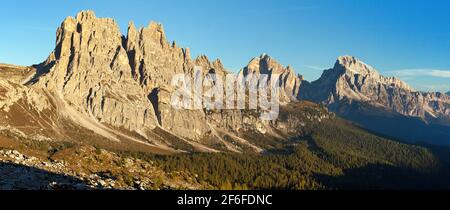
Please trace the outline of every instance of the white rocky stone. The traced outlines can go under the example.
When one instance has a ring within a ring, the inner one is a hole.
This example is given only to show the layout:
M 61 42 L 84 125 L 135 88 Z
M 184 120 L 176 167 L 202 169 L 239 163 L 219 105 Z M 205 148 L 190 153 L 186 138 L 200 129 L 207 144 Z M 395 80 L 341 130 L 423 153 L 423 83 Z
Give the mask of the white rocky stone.
M 396 112 L 406 116 L 419 117 L 427 121 L 450 120 L 450 96 L 440 93 L 429 93 L 416 91 L 407 84 L 399 79 L 392 77 L 385 77 L 381 75 L 372 67 L 352 56 L 340 56 L 337 60 L 333 69 L 326 70 L 320 79 L 309 84 L 302 86 L 301 98 L 307 99 L 331 106 L 343 103 L 348 103 L 353 101 L 364 102 L 372 105 L 376 107 L 381 107 L 386 110 Z

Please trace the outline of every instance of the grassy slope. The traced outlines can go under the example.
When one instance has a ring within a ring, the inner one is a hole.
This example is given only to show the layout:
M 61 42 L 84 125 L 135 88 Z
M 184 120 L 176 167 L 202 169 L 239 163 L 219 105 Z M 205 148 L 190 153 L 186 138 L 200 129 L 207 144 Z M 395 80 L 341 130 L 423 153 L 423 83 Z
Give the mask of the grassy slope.
M 440 150 L 433 148 L 433 152 L 424 147 L 404 144 L 376 136 L 345 121 L 333 119 L 305 128 L 299 137 L 283 142 L 284 146 L 267 151 L 264 155 L 256 154 L 242 154 L 226 153 L 212 154 L 200 153 L 163 156 L 133 150 L 117 151 L 117 158 L 121 159 L 132 156 L 149 163 L 155 162 L 155 169 L 161 168 L 167 174 L 177 174 L 181 172 L 189 177 L 182 178 L 167 178 L 169 183 L 175 180 L 195 180 L 196 185 L 206 189 L 357 189 L 397 189 L 448 188 L 450 184 L 445 178 L 449 176 L 447 164 L 439 158 L 443 157 L 441 153 L 432 153 Z M 0 136 L 0 148 L 13 148 L 44 159 L 51 158 L 57 158 L 73 164 L 72 171 L 87 173 L 95 173 L 99 171 L 110 171 L 117 177 L 123 177 L 124 182 L 130 174 L 121 164 L 92 152 L 81 158 L 75 148 L 80 147 L 73 142 L 66 144 L 62 142 L 39 142 L 23 139 L 14 139 Z M 162 176 L 148 171 L 145 176 L 158 178 Z M 93 159 L 88 163 L 81 163 L 85 159 Z M 101 170 L 95 167 L 101 166 Z

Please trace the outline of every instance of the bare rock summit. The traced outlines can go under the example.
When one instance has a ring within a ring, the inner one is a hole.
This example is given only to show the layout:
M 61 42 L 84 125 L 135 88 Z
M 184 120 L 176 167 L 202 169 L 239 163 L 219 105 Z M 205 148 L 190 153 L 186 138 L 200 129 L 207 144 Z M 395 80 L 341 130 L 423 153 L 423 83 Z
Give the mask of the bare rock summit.
M 39 109 L 26 116 L 29 110 L 20 112 L 27 123 L 14 128 L 22 136 L 27 137 L 29 132 L 23 132 L 22 128 L 36 124 L 46 131 L 43 138 L 60 138 L 81 139 L 88 142 L 92 139 L 105 139 L 123 147 L 147 146 L 159 152 L 176 152 L 189 151 L 216 152 L 226 150 L 236 152 L 249 150 L 260 152 L 264 149 L 255 145 L 256 136 L 247 134 L 257 133 L 270 137 L 279 138 L 280 133 L 292 132 L 294 127 L 305 124 L 307 120 L 291 119 L 268 121 L 260 120 L 257 110 L 224 109 L 220 110 L 196 109 L 176 109 L 171 104 L 171 96 L 175 89 L 171 83 L 175 75 L 182 74 L 192 79 L 200 74 L 204 77 L 210 74 L 218 75 L 224 78 L 229 74 L 220 59 L 210 60 L 205 54 L 191 59 L 190 49 L 180 47 L 174 42 L 168 42 L 163 27 L 160 23 L 151 22 L 145 27 L 138 28 L 130 21 L 127 36 L 121 34 L 118 24 L 111 18 L 99 18 L 91 11 L 82 11 L 75 16 L 66 18 L 57 30 L 55 48 L 44 62 L 31 68 L 16 83 L 21 89 L 10 88 L 7 81 L 4 88 L 20 91 L 24 97 L 11 97 L 17 93 L 10 91 L 8 104 L 0 104 L 5 110 L 22 101 L 27 104 L 37 103 L 41 105 L 24 106 Z M 294 73 L 292 68 L 283 66 L 267 55 L 254 59 L 242 70 L 241 74 L 262 74 L 277 75 L 282 91 L 283 106 L 298 100 L 302 78 Z M 42 122 L 35 122 L 30 119 L 46 119 Z
M 286 67 L 277 62 L 275 59 L 266 54 L 262 54 L 262 55 L 251 60 L 247 66 L 239 73 L 244 76 L 253 76 L 253 75 L 258 77 L 263 74 L 268 75 L 271 79 L 275 79 L 279 80 L 279 85 L 281 88 L 280 101 L 283 103 L 287 103 L 298 100 L 300 92 L 300 86 L 302 82 L 303 78 L 301 75 L 297 75 L 293 69 L 289 66 Z M 276 76 L 279 78 L 272 78 Z

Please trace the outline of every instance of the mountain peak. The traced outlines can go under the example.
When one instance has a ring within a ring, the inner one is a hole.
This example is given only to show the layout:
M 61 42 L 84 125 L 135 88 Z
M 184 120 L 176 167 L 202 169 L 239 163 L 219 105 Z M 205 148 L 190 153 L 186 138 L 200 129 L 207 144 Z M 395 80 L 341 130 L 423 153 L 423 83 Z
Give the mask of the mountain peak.
M 304 78 L 300 75 L 297 75 L 294 70 L 291 66 L 284 66 L 274 59 L 267 54 L 263 53 L 258 57 L 253 58 L 245 68 L 240 72 L 243 76 L 254 75 L 259 75 L 263 74 L 270 75 L 272 78 L 276 75 L 279 79 L 280 83 L 280 87 L 282 87 L 282 93 L 279 100 L 283 103 L 288 102 L 295 101 L 298 99 L 299 95 L 300 86 Z
M 203 55 L 199 55 L 195 60 L 196 64 L 202 66 L 208 66 L 210 65 L 210 61 L 208 57 L 206 55 L 202 54 Z
M 265 60 L 270 59 L 271 59 L 271 56 L 266 53 L 262 53 L 259 58 L 264 60 L 265 58 Z
M 269 54 L 263 53 L 259 56 L 255 57 L 254 58 L 250 60 L 249 65 L 252 64 L 258 64 L 263 61 L 267 62 L 273 59 L 268 55 Z
M 343 56 L 338 56 L 337 60 L 340 61 L 344 62 L 345 61 L 358 61 L 360 60 L 355 57 L 356 56 L 346 55 L 341 55 Z
M 155 31 L 163 32 L 164 34 L 164 28 L 162 24 L 161 23 L 153 22 L 155 21 L 150 21 L 149 26 L 148 24 L 148 29 Z
M 253 58 L 249 63 L 246 68 L 249 70 L 256 71 L 263 74 L 273 73 L 277 73 L 279 74 L 284 72 L 287 70 L 293 70 L 290 68 L 284 67 L 284 66 L 267 54 L 263 53 L 258 57 Z
M 378 74 L 378 72 L 371 66 L 365 63 L 357 58 L 353 56 L 346 55 L 344 56 L 339 56 L 336 61 L 335 68 L 338 67 L 343 67 L 346 72 L 351 72 L 355 74 L 360 74 L 364 75 L 373 74 Z
M 88 19 L 93 19 L 97 18 L 94 11 L 90 10 L 83 10 L 78 13 L 77 13 L 76 18 L 79 22 L 80 21 Z
M 67 17 L 57 32 L 57 40 L 55 49 L 45 62 L 46 66 L 42 66 L 38 71 L 44 74 L 36 74 L 37 80 L 34 86 L 52 92 L 59 93 L 56 99 L 62 103 L 71 104 L 71 108 L 80 115 L 78 123 L 84 126 L 86 121 L 92 122 L 88 127 L 107 138 L 118 139 L 108 133 L 102 125 L 97 124 L 100 118 L 102 123 L 126 128 L 130 130 L 139 131 L 144 128 L 151 128 L 156 125 L 154 116 L 145 113 L 154 113 L 149 101 L 145 97 L 146 93 L 142 89 L 138 81 L 134 80 L 127 52 L 124 48 L 124 39 L 117 23 L 112 18 L 97 18 L 93 11 L 82 11 L 74 17 Z M 129 31 L 134 30 L 134 24 L 130 24 Z M 118 108 L 126 110 L 126 112 L 121 112 Z M 139 119 L 133 116 L 144 116 Z M 93 122 L 92 116 L 98 121 Z M 128 47 L 133 43 L 127 43 Z
M 131 20 L 128 24 L 128 31 L 132 30 L 133 31 L 137 31 L 136 28 L 135 23 L 132 21 Z
M 339 56 L 336 62 L 334 69 L 336 71 L 342 71 L 346 74 L 355 76 L 356 75 L 361 75 L 364 77 L 369 77 L 375 82 L 407 90 L 412 92 L 415 90 L 403 81 L 397 78 L 393 77 L 386 77 L 380 74 L 376 69 L 355 57 L 346 55 L 347 56 Z

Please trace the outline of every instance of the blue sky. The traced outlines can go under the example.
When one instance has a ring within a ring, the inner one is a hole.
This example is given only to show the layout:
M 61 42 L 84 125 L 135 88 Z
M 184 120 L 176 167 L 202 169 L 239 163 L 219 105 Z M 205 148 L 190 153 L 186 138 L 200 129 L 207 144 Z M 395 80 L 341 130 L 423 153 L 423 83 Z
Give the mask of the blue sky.
M 291 65 L 308 80 L 317 79 L 325 68 L 332 67 L 338 55 L 353 55 L 372 65 L 385 75 L 400 77 L 419 90 L 450 91 L 450 11 L 450 1 L 446 0 L 284 0 L 131 0 L 124 1 L 98 0 L 56 1 L 52 0 L 17 0 L 2 3 L 2 11 L 0 15 L 0 62 L 27 65 L 42 62 L 54 47 L 56 29 L 66 16 L 73 16 L 80 10 L 91 9 L 95 11 L 98 17 L 114 17 L 125 34 L 128 21 L 133 20 L 138 26 L 146 26 L 151 19 L 164 24 L 168 40 L 176 40 L 179 46 L 190 47 L 192 55 L 207 54 L 211 59 L 220 58 L 228 69 L 236 71 L 246 65 L 250 59 L 263 53 L 267 53 L 285 65 Z

